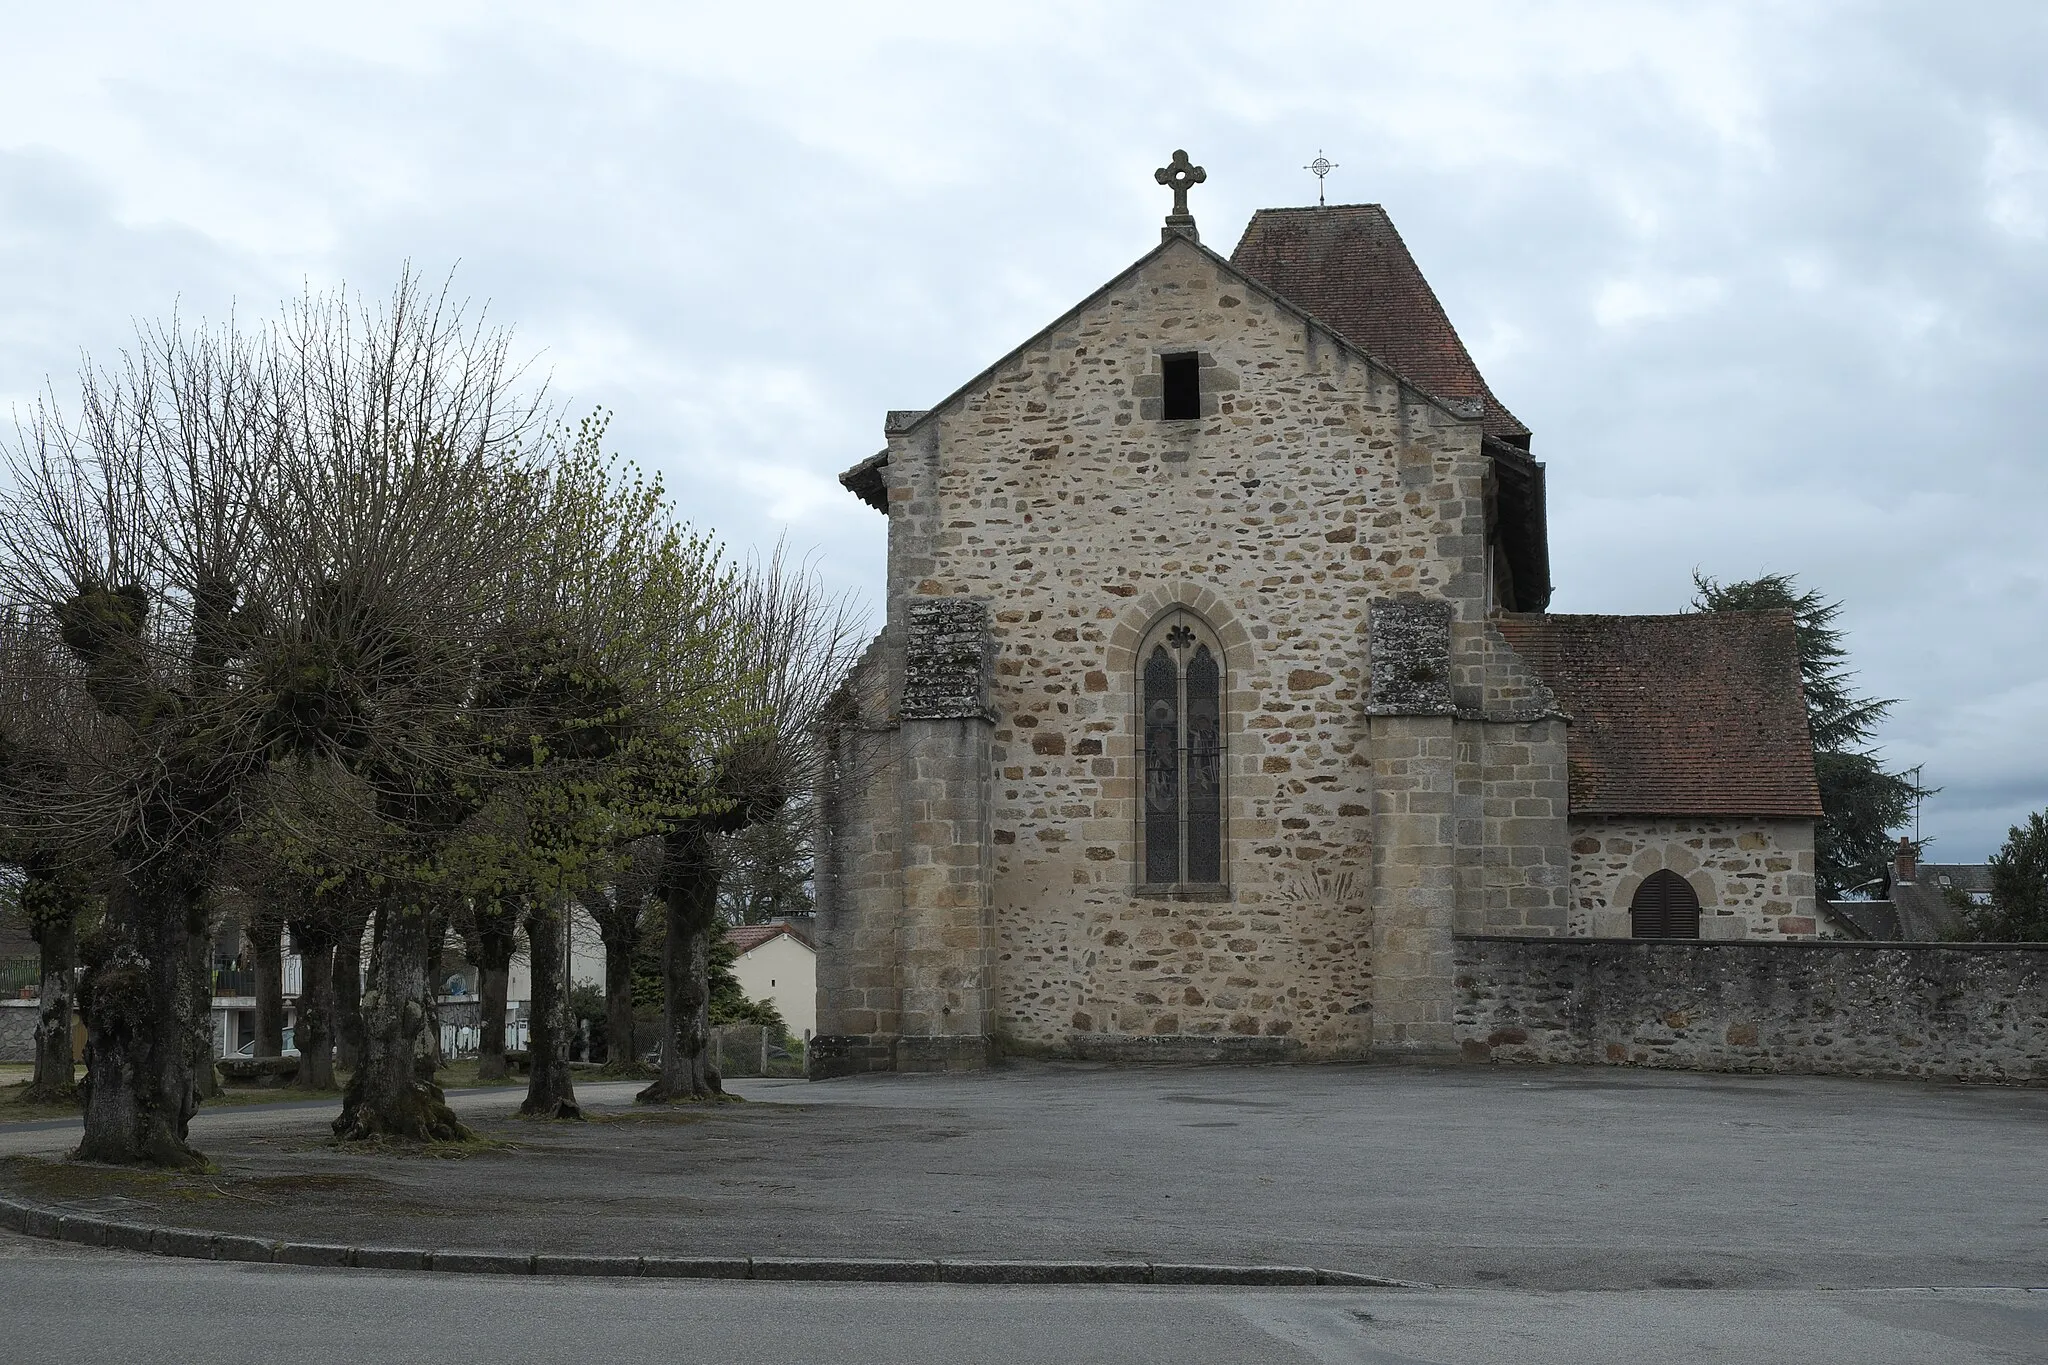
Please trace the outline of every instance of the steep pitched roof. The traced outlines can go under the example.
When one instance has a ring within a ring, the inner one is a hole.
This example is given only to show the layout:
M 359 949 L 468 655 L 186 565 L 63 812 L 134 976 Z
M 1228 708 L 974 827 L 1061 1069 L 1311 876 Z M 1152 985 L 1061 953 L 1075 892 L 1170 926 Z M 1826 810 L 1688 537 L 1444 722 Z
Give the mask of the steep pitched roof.
M 1093 307 L 1169 251 L 1185 249 L 1201 253 L 1228 278 L 1308 323 L 1330 324 L 1304 309 L 1304 305 L 1185 234 L 1169 232 L 1149 251 L 928 409 L 891 413 L 888 427 L 891 434 L 906 434 L 953 408 L 970 395 L 988 386 L 997 374 L 1045 339 Z M 1401 380 L 1409 391 L 1458 420 L 1471 420 L 1463 397 L 1449 397 L 1423 387 L 1385 358 L 1374 354 L 1341 332 L 1332 332 L 1332 341 Z M 858 486 L 888 464 L 886 449 L 841 474 L 840 483 L 865 498 Z
M 1570 805 L 1573 814 L 1698 815 L 1803 818 L 1821 815 L 1792 613 L 1769 611 L 1640 616 L 1502 614 L 1495 620 L 1511 645 L 1549 686 L 1572 717 L 1568 745 Z
M 743 955 L 782 935 L 787 935 L 807 948 L 816 948 L 800 930 L 787 923 L 769 923 L 737 926 L 727 928 L 726 937 L 738 953 Z
M 1233 264 L 1330 327 L 1425 392 L 1449 399 L 1480 399 L 1485 405 L 1483 426 L 1486 433 L 1526 448 L 1530 432 L 1492 393 L 1402 239 L 1381 205 L 1258 209 L 1230 257 Z

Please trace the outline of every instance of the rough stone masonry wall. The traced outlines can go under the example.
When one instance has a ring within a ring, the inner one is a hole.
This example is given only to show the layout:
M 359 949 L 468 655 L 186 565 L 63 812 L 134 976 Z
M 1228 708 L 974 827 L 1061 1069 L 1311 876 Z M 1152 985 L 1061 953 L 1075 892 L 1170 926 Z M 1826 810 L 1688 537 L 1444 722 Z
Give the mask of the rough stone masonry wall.
M 1370 832 L 1365 615 L 1369 600 L 1402 591 L 1451 600 L 1457 620 L 1482 620 L 1485 600 L 1484 463 L 1476 421 L 1441 410 L 1218 269 L 1198 250 L 1175 247 L 994 373 L 985 386 L 890 444 L 891 592 L 988 599 L 996 641 L 993 823 L 998 1028 L 1022 1042 L 1062 1046 L 1091 1035 L 1258 1035 L 1327 1056 L 1357 1055 L 1368 1041 Z M 1228 900 L 1157 900 L 1137 890 L 1136 636 L 1177 602 L 1197 608 L 1226 641 Z M 1161 422 L 1144 415 L 1163 353 L 1198 350 L 1214 412 L 1197 421 Z
M 1672 942 L 1467 937 L 1457 940 L 1458 1033 L 1467 1058 L 1511 1063 L 1612 1064 L 1696 1070 L 1818 1073 L 2048 1083 L 2048 947 L 2036 945 Z
M 1553 693 L 1514 650 L 1491 621 L 1454 626 L 1456 697 L 1460 715 L 1459 832 L 1463 860 L 1457 930 L 1558 936 L 1569 931 L 1571 892 L 1567 822 L 1569 804 L 1566 721 Z
M 40 1018 L 40 1001 L 0 1001 L 0 1062 L 33 1062 L 35 1058 L 35 1030 Z
M 1582 816 L 1570 820 L 1572 903 L 1570 933 L 1574 936 L 1628 938 L 1631 934 L 1629 907 L 1643 880 L 1654 871 L 1667 868 L 1686 878 L 1700 898 L 1702 939 L 1787 939 L 1834 935 L 1816 918 L 1812 822 L 1808 821 L 1721 819 L 1692 820 Z
M 809 1057 L 817 1075 L 888 1069 L 893 1065 L 893 1040 L 900 1027 L 897 927 L 901 904 L 897 732 L 887 721 L 887 637 L 874 642 L 850 676 L 842 699 L 844 713 L 831 737 L 831 765 L 820 791 L 816 899 L 820 950 L 818 964 L 818 1037 Z

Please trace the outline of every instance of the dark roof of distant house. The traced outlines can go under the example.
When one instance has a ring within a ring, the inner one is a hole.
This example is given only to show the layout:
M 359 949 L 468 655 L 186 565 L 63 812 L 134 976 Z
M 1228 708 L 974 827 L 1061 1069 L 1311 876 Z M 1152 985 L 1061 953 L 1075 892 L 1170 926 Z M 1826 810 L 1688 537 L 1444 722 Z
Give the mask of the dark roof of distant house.
M 1275 291 L 1427 393 L 1446 399 L 1478 399 L 1484 403 L 1483 431 L 1526 449 L 1530 431 L 1494 396 L 1397 230 L 1381 205 L 1363 204 L 1257 210 L 1231 255 L 1232 265 Z
M 1822 902 L 1822 909 L 1839 923 L 1847 926 L 1853 937 L 1872 940 L 1897 940 L 1902 937 L 1897 909 L 1889 900 L 1842 900 Z
M 786 934 L 804 946 L 815 951 L 815 946 L 804 932 L 787 923 L 768 923 L 729 927 L 726 932 L 726 938 L 740 954 L 748 953 L 779 936 Z
M 1570 806 L 1574 814 L 1707 815 L 1802 818 L 1821 815 L 1792 614 L 1784 611 L 1631 616 L 1581 615 L 1503 615 L 1495 618 L 1510 644 L 1550 687 L 1572 719 L 1568 743 Z
M 1930 885 L 1943 890 L 1952 889 L 1962 891 L 1989 891 L 1991 887 L 1990 869 L 1988 864 L 1957 864 L 1922 862 L 1917 864 L 1916 880 L 1923 886 Z

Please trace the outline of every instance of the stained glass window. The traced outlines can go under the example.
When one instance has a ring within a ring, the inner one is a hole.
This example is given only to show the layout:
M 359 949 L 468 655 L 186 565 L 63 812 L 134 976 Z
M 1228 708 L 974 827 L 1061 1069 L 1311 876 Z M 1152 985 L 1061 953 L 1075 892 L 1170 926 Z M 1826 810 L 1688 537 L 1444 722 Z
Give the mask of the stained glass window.
M 1224 880 L 1222 783 L 1224 770 L 1223 679 L 1220 652 L 1207 630 L 1196 630 L 1191 617 L 1179 612 L 1148 636 L 1149 652 L 1141 651 L 1140 697 L 1144 762 L 1143 831 L 1143 881 L 1150 885 L 1219 884 Z
M 1157 647 L 1145 667 L 1143 692 L 1145 760 L 1145 881 L 1170 884 L 1178 881 L 1180 780 L 1180 719 L 1177 667 L 1164 645 Z
M 1186 672 L 1187 757 L 1186 796 L 1186 864 L 1184 881 L 1210 883 L 1221 881 L 1220 800 L 1220 670 L 1207 646 L 1198 646 Z

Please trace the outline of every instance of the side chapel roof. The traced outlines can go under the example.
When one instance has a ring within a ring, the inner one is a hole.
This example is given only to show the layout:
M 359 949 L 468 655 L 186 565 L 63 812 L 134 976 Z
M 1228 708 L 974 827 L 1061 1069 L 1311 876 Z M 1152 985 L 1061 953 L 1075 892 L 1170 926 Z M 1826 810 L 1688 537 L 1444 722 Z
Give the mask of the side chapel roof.
M 1229 257 L 1235 267 L 1291 301 L 1425 392 L 1449 399 L 1478 399 L 1484 404 L 1483 431 L 1526 450 L 1530 430 L 1496 399 L 1382 205 L 1372 204 L 1258 209 Z
M 1822 815 L 1792 616 L 1787 610 L 1639 616 L 1502 614 L 1494 619 L 1513 648 L 1548 685 L 1572 719 L 1567 747 L 1571 813 L 1809 818 Z

